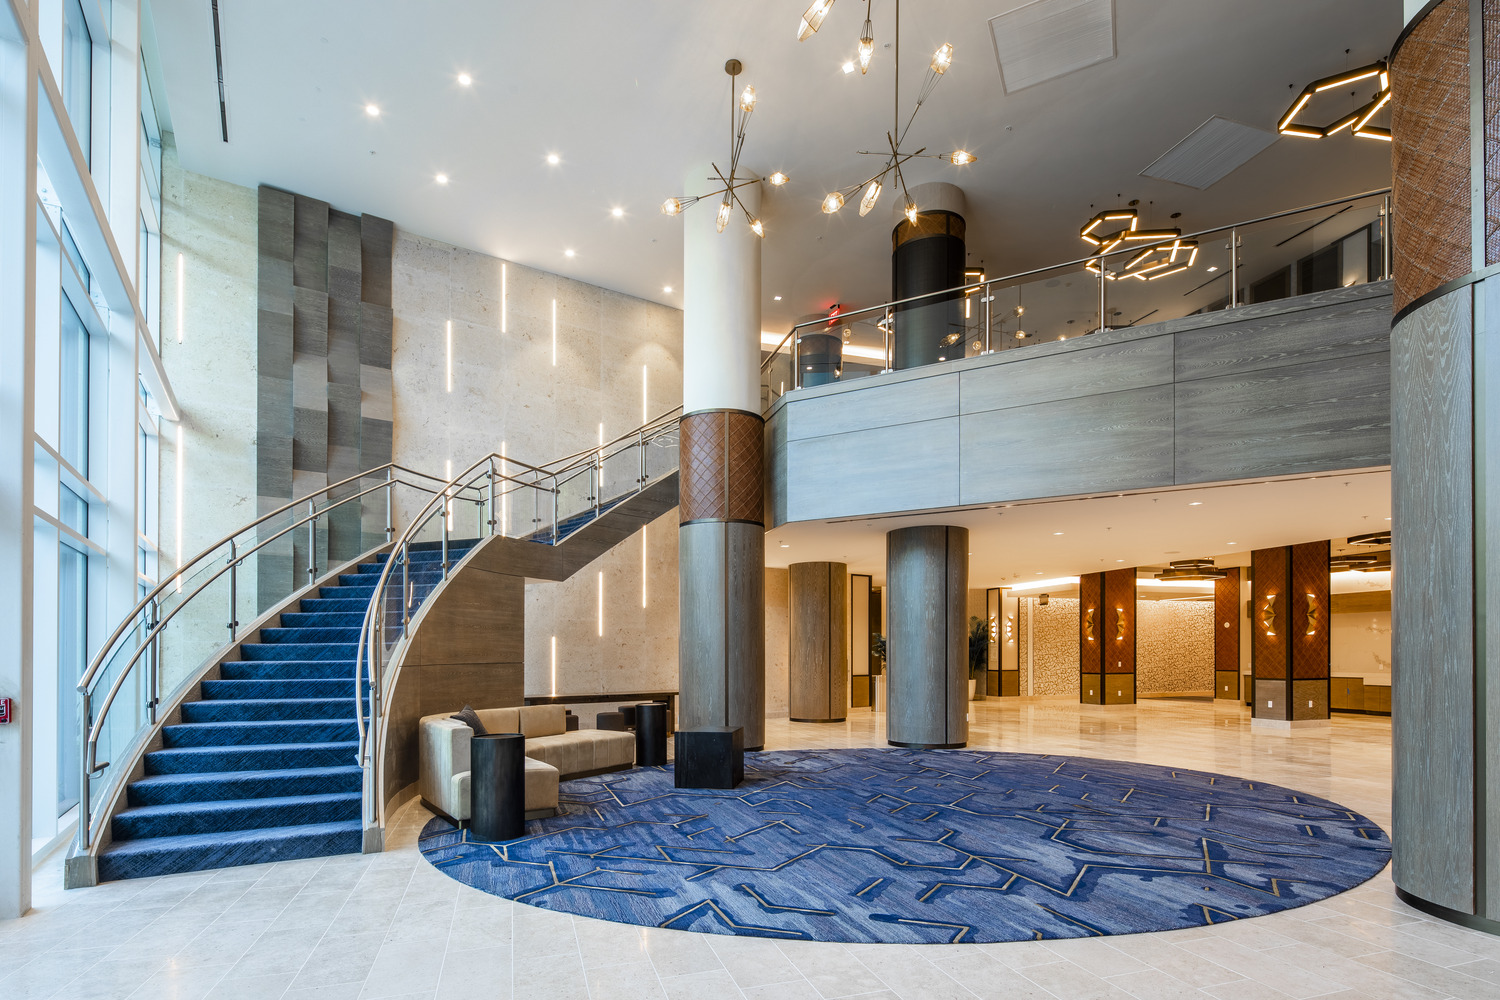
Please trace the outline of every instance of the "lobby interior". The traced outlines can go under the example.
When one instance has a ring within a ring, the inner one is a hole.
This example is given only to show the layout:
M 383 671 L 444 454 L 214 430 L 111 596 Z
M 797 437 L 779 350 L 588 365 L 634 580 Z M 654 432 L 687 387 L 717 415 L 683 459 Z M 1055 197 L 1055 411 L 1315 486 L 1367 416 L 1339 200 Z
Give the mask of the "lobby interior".
M 186 0 L 4 0 L 0 13 L 0 335 L 0 681 L 0 997 L 13 998 L 944 997 L 1482 1000 L 1500 993 L 1500 685 L 1488 662 L 1500 625 L 1500 529 L 1488 500 L 1500 367 L 1487 324 L 1500 267 L 1500 0 L 1275 0 L 1239 11 L 1183 0 L 821 0 L 746 7 L 445 2 L 440 16 L 389 0 L 302 5 Z

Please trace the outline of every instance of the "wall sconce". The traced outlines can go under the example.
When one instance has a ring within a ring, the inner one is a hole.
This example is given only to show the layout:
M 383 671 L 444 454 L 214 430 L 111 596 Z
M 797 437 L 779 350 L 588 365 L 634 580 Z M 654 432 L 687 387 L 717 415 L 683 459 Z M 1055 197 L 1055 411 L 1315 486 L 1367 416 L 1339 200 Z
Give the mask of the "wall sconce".
M 1013 642 L 1014 638 L 1014 616 L 1007 614 L 1004 627 L 1004 632 L 1007 643 Z
M 1267 636 L 1272 637 L 1276 636 L 1276 611 L 1275 606 L 1276 594 L 1267 596 L 1260 611 L 1259 622 Z
M 1319 620 L 1318 608 L 1315 602 L 1315 596 L 1309 592 L 1307 595 L 1306 628 L 1305 634 L 1311 636 L 1316 634 Z
M 1126 626 L 1126 621 L 1124 617 L 1124 611 L 1123 607 L 1117 607 L 1116 630 L 1115 637 L 1117 641 L 1123 640 L 1125 636 Z
M 1038 596 L 1038 606 L 1045 607 L 1049 605 L 1049 594 L 1043 593 Z
M 997 641 L 999 632 L 998 621 L 995 616 L 990 616 L 989 621 L 989 636 L 991 641 Z
M 1083 622 L 1083 627 L 1085 638 L 1089 641 L 1094 641 L 1096 637 L 1095 630 L 1095 608 L 1088 608 L 1085 614 Z

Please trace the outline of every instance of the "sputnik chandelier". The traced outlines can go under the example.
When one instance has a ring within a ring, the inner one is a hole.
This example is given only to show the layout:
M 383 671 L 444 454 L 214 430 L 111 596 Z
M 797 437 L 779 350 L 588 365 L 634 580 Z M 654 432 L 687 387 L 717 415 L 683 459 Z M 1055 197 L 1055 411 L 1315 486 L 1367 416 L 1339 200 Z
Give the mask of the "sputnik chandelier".
M 1314 81 L 1303 90 L 1280 120 L 1277 127 L 1279 134 L 1317 139 L 1332 136 L 1347 127 L 1353 135 L 1390 142 L 1392 139 L 1391 129 L 1374 126 L 1369 123 L 1391 98 L 1388 66 L 1383 60 L 1369 65 Z M 1316 95 L 1364 80 L 1378 78 L 1379 90 L 1369 102 L 1330 125 L 1320 126 L 1295 123 L 1295 119 Z
M 742 211 L 752 232 L 758 237 L 764 238 L 765 232 L 763 224 L 744 204 L 737 193 L 738 189 L 760 183 L 760 178 L 750 177 L 736 178 L 738 164 L 745 140 L 746 125 L 755 108 L 757 97 L 754 87 L 747 85 L 736 100 L 737 77 L 744 67 L 738 59 L 729 59 L 725 65 L 725 72 L 731 76 L 730 101 L 730 148 L 728 176 L 715 163 L 711 165 L 722 187 L 701 196 L 670 197 L 663 202 L 660 211 L 665 215 L 676 216 L 699 201 L 708 198 L 719 199 L 716 222 L 716 231 L 723 233 L 736 206 Z M 778 171 L 765 178 L 774 186 L 784 185 L 788 179 L 786 174 Z
M 905 199 L 904 213 L 909 221 L 915 224 L 919 210 L 908 190 L 902 168 L 903 164 L 920 157 L 946 160 L 956 166 L 969 165 L 978 159 L 971 152 L 959 149 L 946 153 L 929 153 L 922 147 L 910 152 L 903 151 L 903 144 L 917 113 L 952 64 L 953 46 L 945 42 L 934 53 L 916 102 L 903 127 L 900 121 L 899 88 L 899 65 L 900 39 L 899 0 L 895 0 L 895 82 L 893 98 L 893 130 L 886 132 L 887 148 L 879 150 L 860 150 L 859 154 L 884 157 L 884 164 L 877 173 L 856 184 L 830 192 L 823 200 L 821 207 L 824 214 L 833 214 L 843 208 L 847 200 L 862 192 L 859 203 L 859 216 L 868 215 L 880 197 L 887 179 L 893 175 Z M 818 29 L 834 0 L 816 0 L 803 16 L 799 39 L 805 39 Z M 868 68 L 867 52 L 873 53 L 873 32 L 868 16 L 860 42 L 861 67 Z
M 822 23 L 835 0 L 815 0 L 802 16 L 799 26 L 798 41 L 805 41 L 821 27 Z M 873 26 L 870 15 L 872 0 L 866 0 L 866 15 L 858 45 L 858 64 L 862 75 L 866 74 L 873 56 L 874 48 Z
M 1080 229 L 1080 237 L 1097 248 L 1097 252 L 1087 265 L 1086 269 L 1111 281 L 1132 278 L 1147 281 L 1179 273 L 1193 266 L 1198 252 L 1197 240 L 1182 239 L 1180 228 L 1153 230 L 1140 229 L 1138 212 L 1132 208 L 1101 211 Z M 1104 265 L 1104 257 L 1127 243 L 1153 243 L 1130 258 L 1117 271 L 1111 271 Z

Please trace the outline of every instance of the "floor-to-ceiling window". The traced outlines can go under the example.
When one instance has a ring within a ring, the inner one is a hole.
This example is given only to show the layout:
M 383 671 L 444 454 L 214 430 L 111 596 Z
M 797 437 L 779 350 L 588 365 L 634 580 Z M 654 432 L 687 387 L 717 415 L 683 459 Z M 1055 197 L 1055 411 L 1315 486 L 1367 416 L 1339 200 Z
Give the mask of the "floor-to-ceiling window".
M 91 159 L 93 68 L 93 38 L 81 0 L 65 0 L 63 12 L 64 38 L 62 75 L 61 86 L 65 107 L 79 141 L 86 164 Z

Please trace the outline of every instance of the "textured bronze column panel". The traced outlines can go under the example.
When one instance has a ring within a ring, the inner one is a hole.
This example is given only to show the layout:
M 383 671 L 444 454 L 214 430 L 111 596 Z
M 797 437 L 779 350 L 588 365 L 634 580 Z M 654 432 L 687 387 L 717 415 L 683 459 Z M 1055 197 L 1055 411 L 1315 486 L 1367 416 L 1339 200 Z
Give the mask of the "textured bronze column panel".
M 1109 571 L 1104 574 L 1105 629 L 1103 635 L 1106 694 L 1116 698 L 1119 703 L 1134 702 L 1133 682 L 1128 692 L 1115 696 L 1114 678 L 1107 675 L 1132 674 L 1136 672 L 1137 619 L 1136 608 L 1137 594 L 1136 569 L 1132 568 Z
M 1422 295 L 1473 270 L 1469 156 L 1469 41 L 1467 0 L 1446 0 L 1428 13 L 1402 42 L 1391 64 L 1392 177 L 1395 239 L 1392 249 L 1394 281 L 1393 308 L 1397 312 Z
M 1104 623 L 1106 618 L 1104 604 L 1104 574 L 1100 573 L 1082 574 L 1079 581 L 1079 618 L 1080 672 L 1083 679 L 1091 678 L 1096 682 L 1091 693 L 1089 684 L 1085 683 L 1080 685 L 1080 696 L 1082 701 L 1097 703 L 1099 675 L 1103 673 Z
M 1483 83 L 1484 89 L 1483 110 L 1484 132 L 1486 266 L 1500 263 L 1500 3 L 1495 0 L 1483 0 Z
M 682 418 L 680 433 L 680 478 L 681 500 L 680 515 L 682 523 L 703 520 L 730 520 L 764 524 L 764 484 L 763 480 L 764 420 L 759 415 L 736 410 L 717 410 L 689 414 Z
M 1288 677 L 1289 661 L 1286 638 L 1291 612 L 1289 608 L 1289 551 L 1286 546 L 1254 551 L 1252 555 L 1252 673 L 1257 682 L 1264 680 L 1284 680 Z M 1257 715 L 1262 706 L 1257 695 Z
M 1330 581 L 1328 563 L 1330 550 L 1328 540 L 1291 546 L 1291 607 L 1295 609 L 1287 631 L 1291 650 L 1292 677 L 1297 680 L 1323 679 L 1329 677 L 1330 641 Z
M 1240 570 L 1237 566 L 1224 569 L 1225 577 L 1215 581 L 1214 656 L 1216 673 L 1232 673 L 1238 678 L 1240 659 Z M 1224 683 L 1216 683 L 1216 695 L 1220 697 L 1238 698 L 1238 683 L 1231 692 L 1224 691 Z

